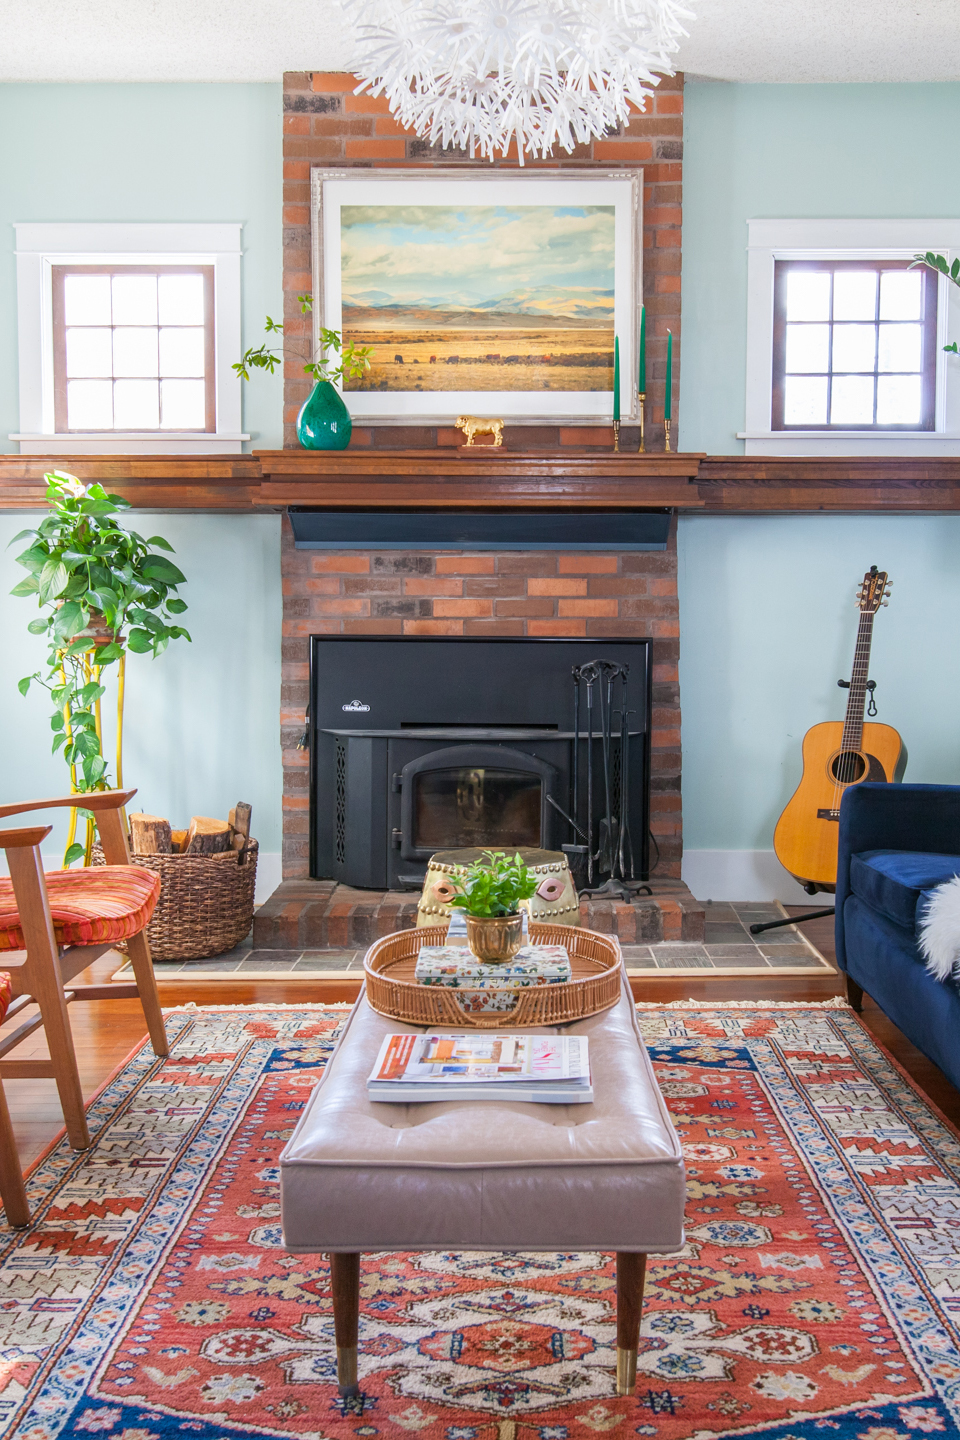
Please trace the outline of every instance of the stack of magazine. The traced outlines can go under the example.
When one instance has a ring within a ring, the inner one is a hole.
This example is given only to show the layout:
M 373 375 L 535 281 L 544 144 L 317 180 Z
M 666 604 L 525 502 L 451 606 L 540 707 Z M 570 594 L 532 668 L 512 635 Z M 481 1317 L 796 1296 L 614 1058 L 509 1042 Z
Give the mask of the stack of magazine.
M 559 1104 L 590 1103 L 593 1099 L 586 1036 L 556 1035 L 479 1034 L 465 1033 L 392 1034 L 385 1038 L 366 1086 L 371 1100 L 403 1103 L 445 1100 L 506 1100 Z

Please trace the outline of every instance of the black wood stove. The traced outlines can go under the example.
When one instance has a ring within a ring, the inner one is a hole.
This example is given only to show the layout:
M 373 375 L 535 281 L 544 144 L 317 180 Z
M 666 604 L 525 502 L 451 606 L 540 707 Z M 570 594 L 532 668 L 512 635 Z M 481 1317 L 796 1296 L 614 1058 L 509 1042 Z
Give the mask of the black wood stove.
M 311 637 L 311 706 L 307 732 L 311 754 L 311 874 L 356 887 L 382 889 L 420 888 L 430 856 L 437 850 L 464 847 L 569 849 L 584 877 L 599 881 L 611 874 L 642 881 L 648 872 L 650 640 L 368 637 Z

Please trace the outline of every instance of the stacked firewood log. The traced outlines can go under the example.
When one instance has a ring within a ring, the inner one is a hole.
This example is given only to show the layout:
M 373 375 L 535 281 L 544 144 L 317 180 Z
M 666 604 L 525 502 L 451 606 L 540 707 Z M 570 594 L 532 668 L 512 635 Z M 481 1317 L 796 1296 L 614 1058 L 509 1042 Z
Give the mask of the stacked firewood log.
M 135 855 L 170 855 L 207 856 L 232 850 L 238 853 L 239 863 L 243 863 L 250 841 L 251 805 L 241 801 L 231 810 L 227 821 L 204 816 L 192 816 L 188 829 L 174 829 L 166 818 L 144 813 L 130 813 L 129 818 L 131 848 Z

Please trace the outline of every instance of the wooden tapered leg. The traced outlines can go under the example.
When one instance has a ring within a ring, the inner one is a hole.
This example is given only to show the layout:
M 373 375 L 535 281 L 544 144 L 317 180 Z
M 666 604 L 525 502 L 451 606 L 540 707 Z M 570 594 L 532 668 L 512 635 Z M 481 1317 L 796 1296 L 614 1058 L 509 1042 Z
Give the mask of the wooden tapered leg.
M 148 940 L 143 931 L 127 940 L 127 951 L 136 979 L 140 999 L 155 1055 L 162 1057 L 169 1054 L 169 1046 L 159 999 Z
M 127 940 L 127 951 L 137 982 L 138 991 L 155 1054 L 162 1057 L 168 1055 L 169 1047 L 164 1025 L 149 946 L 145 933 L 141 932 Z M 127 865 L 131 864 L 123 822 L 119 809 L 99 811 L 97 823 L 105 858 L 108 865 Z
M 26 988 L 38 1005 L 49 1050 L 52 1075 L 56 1082 L 69 1140 L 74 1149 L 87 1149 L 90 1143 L 72 1033 L 68 1017 L 59 962 L 59 953 L 49 909 L 40 855 L 39 846 L 7 850 L 10 874 L 27 952 L 27 963 L 23 976 Z
M 2 1087 L 0 1085 L 0 1195 L 8 1224 L 15 1228 L 29 1225 L 30 1217 L 28 1203 L 10 1118 Z
M 846 983 L 846 989 L 848 1002 L 857 1013 L 861 1013 L 863 1008 L 863 997 L 864 993 L 863 988 L 859 985 L 847 974 L 845 977 Z
M 622 1395 L 632 1394 L 635 1388 L 640 1324 L 646 1271 L 647 1255 L 631 1252 L 616 1252 L 617 1329 L 617 1394 Z
M 359 1393 L 357 1381 L 360 1253 L 330 1254 L 331 1270 L 331 1282 L 337 1362 L 338 1385 L 341 1396 L 351 1396 Z

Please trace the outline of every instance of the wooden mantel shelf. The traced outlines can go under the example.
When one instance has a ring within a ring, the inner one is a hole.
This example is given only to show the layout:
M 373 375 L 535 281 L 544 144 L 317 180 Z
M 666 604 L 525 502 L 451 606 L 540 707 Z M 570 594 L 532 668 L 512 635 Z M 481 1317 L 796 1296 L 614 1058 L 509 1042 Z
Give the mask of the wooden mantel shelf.
M 257 504 L 269 506 L 307 505 L 325 508 L 448 509 L 562 509 L 703 508 L 695 482 L 702 455 L 620 454 L 575 451 L 514 451 L 476 446 L 445 450 L 411 451 L 350 450 L 323 454 L 298 451 L 258 452 L 263 478 Z
M 929 513 L 960 511 L 960 456 L 919 459 L 912 457 L 852 457 L 778 458 L 653 453 L 644 456 L 568 448 L 546 451 L 464 449 L 390 450 L 372 447 L 341 452 L 263 451 L 241 456 L 0 456 L 0 510 L 36 509 L 44 504 L 43 472 L 56 469 L 101 482 L 140 509 L 261 513 L 296 505 L 337 509 L 602 509 L 671 508 L 708 513 L 862 512 Z

